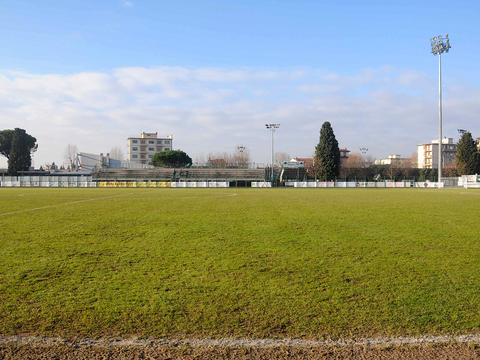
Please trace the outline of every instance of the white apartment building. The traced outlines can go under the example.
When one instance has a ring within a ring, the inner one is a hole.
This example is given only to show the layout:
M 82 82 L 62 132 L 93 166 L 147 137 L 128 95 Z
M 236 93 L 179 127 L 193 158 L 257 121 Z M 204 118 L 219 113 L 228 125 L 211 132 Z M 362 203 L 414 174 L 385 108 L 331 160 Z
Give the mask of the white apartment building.
M 431 143 L 424 144 L 418 145 L 418 168 L 434 169 L 438 169 L 438 158 L 439 140 L 432 140 Z M 453 138 L 446 138 L 446 137 L 442 139 L 442 167 L 449 165 L 455 161 L 456 155 L 457 150 L 456 145 L 453 141 Z
M 170 135 L 164 138 L 159 138 L 156 133 L 149 133 L 143 132 L 140 137 L 129 137 L 127 147 L 128 147 L 127 156 L 127 160 L 143 164 L 152 165 L 152 159 L 154 154 L 158 152 L 163 151 L 172 150 L 173 142 L 173 135 Z
M 375 160 L 375 165 L 389 165 L 398 163 L 404 160 L 404 159 L 401 158 L 401 155 L 389 155 L 388 158 L 378 159 Z

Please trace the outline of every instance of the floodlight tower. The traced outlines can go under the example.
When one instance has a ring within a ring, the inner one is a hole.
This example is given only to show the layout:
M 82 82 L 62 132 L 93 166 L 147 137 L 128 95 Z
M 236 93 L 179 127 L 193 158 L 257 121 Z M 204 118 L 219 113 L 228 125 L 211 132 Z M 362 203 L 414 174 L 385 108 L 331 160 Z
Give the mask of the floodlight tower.
M 274 133 L 276 128 L 277 130 L 280 126 L 280 124 L 265 124 L 266 128 L 270 130 L 272 133 L 272 170 L 271 172 L 272 176 L 272 180 L 273 182 L 274 170 L 273 168 L 274 164 Z
M 442 171 L 442 98 L 441 75 L 441 55 L 444 51 L 448 53 L 451 47 L 449 42 L 448 33 L 444 38 L 440 35 L 431 39 L 432 54 L 434 54 L 434 56 L 439 55 L 439 144 L 438 167 L 438 182 L 441 183 Z
M 241 146 L 237 146 L 237 149 L 240 153 L 240 159 L 242 166 L 245 166 L 245 161 L 244 154 L 243 154 L 246 149 L 246 147 L 242 145 Z M 238 158 L 237 161 L 237 166 L 239 165 L 238 162 Z M 248 165 L 247 163 L 247 167 L 248 169 Z

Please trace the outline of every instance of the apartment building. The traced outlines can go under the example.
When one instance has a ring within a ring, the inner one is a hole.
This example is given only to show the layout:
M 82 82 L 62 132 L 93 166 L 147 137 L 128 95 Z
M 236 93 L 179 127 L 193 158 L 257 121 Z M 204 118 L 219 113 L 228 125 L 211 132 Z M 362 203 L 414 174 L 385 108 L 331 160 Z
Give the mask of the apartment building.
M 431 143 L 423 144 L 418 145 L 418 168 L 434 169 L 438 169 L 438 162 L 439 140 L 432 140 Z M 453 141 L 453 138 L 446 138 L 446 137 L 442 139 L 442 167 L 452 164 L 455 160 L 457 150 L 456 145 Z
M 400 157 L 402 156 L 400 155 L 394 154 L 396 155 L 389 155 L 388 158 L 378 159 L 375 160 L 375 165 L 389 165 L 396 164 L 400 163 L 406 159 Z
M 161 151 L 173 150 L 173 134 L 163 138 L 159 138 L 157 133 L 149 133 L 143 132 L 140 137 L 129 137 L 127 145 L 128 149 L 127 154 L 127 160 L 143 164 L 152 165 L 152 159 L 154 154 Z
M 350 152 L 351 151 L 345 148 L 343 149 L 339 149 L 340 153 L 340 159 L 342 163 L 346 161 L 349 158 Z

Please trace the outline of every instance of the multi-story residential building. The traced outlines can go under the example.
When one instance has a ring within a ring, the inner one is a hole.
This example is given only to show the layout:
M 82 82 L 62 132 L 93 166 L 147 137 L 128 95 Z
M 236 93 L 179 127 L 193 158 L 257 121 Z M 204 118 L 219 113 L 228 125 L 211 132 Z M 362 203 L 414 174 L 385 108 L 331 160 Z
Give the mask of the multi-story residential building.
M 156 153 L 162 151 L 172 150 L 173 142 L 173 135 L 170 135 L 164 138 L 158 138 L 157 133 L 149 133 L 143 132 L 140 137 L 136 138 L 128 138 L 128 145 L 127 160 L 141 163 L 151 165 L 153 156 Z
M 296 162 L 304 162 L 305 166 L 310 166 L 314 163 L 314 159 L 312 158 L 302 158 L 296 157 L 290 160 L 292 162 L 298 161 Z M 340 153 L 340 160 L 342 163 L 346 161 L 349 158 L 350 152 L 351 151 L 345 148 L 343 149 L 339 149 Z
M 348 149 L 344 148 L 345 149 L 339 149 L 340 153 L 340 159 L 342 163 L 346 161 L 349 157 L 350 151 Z
M 389 155 L 388 158 L 380 159 L 376 159 L 375 161 L 375 165 L 390 165 L 399 163 L 405 160 L 401 158 L 401 155 Z
M 431 143 L 423 144 L 418 145 L 418 168 L 434 169 L 438 169 L 438 162 L 439 140 L 432 140 Z M 453 141 L 453 138 L 446 138 L 446 137 L 442 139 L 442 167 L 452 164 L 455 160 L 457 150 L 456 145 Z

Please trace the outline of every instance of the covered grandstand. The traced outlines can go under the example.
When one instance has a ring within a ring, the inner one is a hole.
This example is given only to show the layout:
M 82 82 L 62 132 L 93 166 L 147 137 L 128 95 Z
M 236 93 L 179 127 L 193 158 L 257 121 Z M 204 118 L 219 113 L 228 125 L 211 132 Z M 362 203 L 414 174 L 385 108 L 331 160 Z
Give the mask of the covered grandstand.
M 220 181 L 228 182 L 233 186 L 250 186 L 252 182 L 268 181 L 267 176 L 268 172 L 263 169 L 225 169 L 203 168 L 155 168 L 153 169 L 99 169 L 92 174 L 93 181 L 112 182 L 134 182 L 143 181 L 160 182 L 164 181 L 173 182 L 216 182 Z

